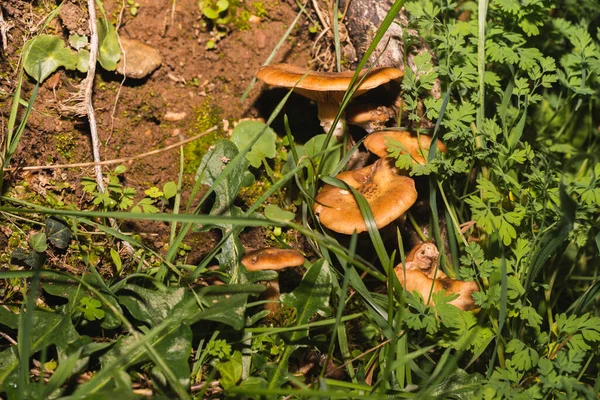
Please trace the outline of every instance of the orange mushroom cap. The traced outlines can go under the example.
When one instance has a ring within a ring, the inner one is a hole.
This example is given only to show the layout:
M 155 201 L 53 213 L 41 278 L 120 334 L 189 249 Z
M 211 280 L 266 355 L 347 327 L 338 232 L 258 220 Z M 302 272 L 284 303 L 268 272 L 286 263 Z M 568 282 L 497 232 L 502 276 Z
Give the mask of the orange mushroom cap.
M 270 85 L 290 88 L 294 87 L 295 91 L 315 101 L 324 103 L 331 102 L 339 103 L 347 90 L 355 71 L 347 71 L 338 73 L 313 71 L 297 66 L 289 64 L 276 64 L 261 67 L 256 75 L 257 78 Z M 374 68 L 369 72 L 353 95 L 358 96 L 373 88 L 400 78 L 404 75 L 402 70 L 386 67 Z M 358 76 L 362 77 L 366 74 L 366 70 L 362 70 Z
M 365 197 L 371 209 L 377 228 L 382 228 L 398 218 L 403 214 L 413 205 L 417 198 L 414 180 L 406 176 L 396 174 L 390 159 L 380 159 L 373 164 L 358 170 L 343 172 L 336 177 L 354 188 Z M 354 196 L 350 191 L 326 184 L 316 198 L 313 208 L 321 223 L 328 228 L 339 233 L 348 234 L 364 232 L 367 228 L 364 220 Z
M 278 270 L 290 267 L 294 267 L 303 265 L 305 260 L 304 256 L 296 250 L 290 249 L 265 248 L 252 251 L 248 253 L 242 258 L 241 263 L 245 266 L 248 271 L 271 270 Z
M 367 136 L 364 142 L 365 147 L 371 152 L 380 157 L 388 157 L 386 138 L 393 139 L 399 141 L 407 150 L 415 162 L 422 164 L 426 161 L 422 150 L 429 150 L 432 140 L 430 136 L 423 135 L 417 136 L 417 135 L 407 131 L 395 130 L 391 130 L 387 131 L 383 131 L 375 132 Z M 437 143 L 437 148 L 442 152 L 446 152 L 447 150 L 446 146 L 438 140 Z

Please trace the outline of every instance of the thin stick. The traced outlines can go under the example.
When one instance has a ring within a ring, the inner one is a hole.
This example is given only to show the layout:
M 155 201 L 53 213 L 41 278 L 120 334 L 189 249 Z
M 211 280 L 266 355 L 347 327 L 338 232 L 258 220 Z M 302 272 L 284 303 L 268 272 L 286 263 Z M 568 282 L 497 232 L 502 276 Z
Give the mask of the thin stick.
M 318 0 L 312 0 L 313 8 L 314 8 L 319 20 L 323 26 L 323 29 L 329 29 L 329 25 L 325 20 L 318 5 Z
M 121 52 L 121 56 L 123 63 L 123 78 L 121 81 L 114 100 L 113 108 L 111 116 L 111 124 L 110 133 L 106 142 L 107 146 L 112 136 L 114 130 L 114 126 L 115 116 L 117 108 L 118 102 L 120 96 L 121 90 L 127 78 L 126 71 L 127 73 L 127 63 L 126 54 L 122 45 L 120 35 L 117 35 L 119 45 Z M 122 4 L 116 28 L 117 34 L 122 22 L 123 13 L 125 8 L 125 0 L 122 0 Z
M 0 34 L 2 42 L 2 47 L 5 52 L 7 49 L 7 33 L 10 28 L 12 28 L 12 26 L 5 22 L 3 15 L 2 9 L 0 6 Z
M 32 171 L 47 170 L 67 168 L 74 168 L 118 164 L 159 154 L 182 146 L 216 130 L 218 126 L 213 126 L 213 127 L 202 133 L 187 139 L 178 142 L 160 149 L 154 150 L 136 155 L 115 159 L 96 162 L 88 162 L 68 164 L 60 164 L 40 166 L 15 167 L 11 168 L 5 168 L 4 171 L 8 171 L 10 172 L 18 170 L 27 171 Z
M 90 127 L 90 132 L 92 144 L 93 159 L 96 163 L 100 162 L 100 152 L 99 148 L 100 144 L 97 129 L 97 124 L 94 110 L 92 97 L 93 93 L 93 87 L 96 69 L 98 45 L 97 19 L 95 9 L 95 0 L 88 0 L 88 5 L 90 32 L 91 37 L 90 44 L 90 54 L 88 63 L 89 67 L 87 75 L 83 83 L 84 87 L 84 104 Z M 105 193 L 105 187 L 103 181 L 102 170 L 101 165 L 97 164 L 94 167 L 98 189 L 101 193 Z

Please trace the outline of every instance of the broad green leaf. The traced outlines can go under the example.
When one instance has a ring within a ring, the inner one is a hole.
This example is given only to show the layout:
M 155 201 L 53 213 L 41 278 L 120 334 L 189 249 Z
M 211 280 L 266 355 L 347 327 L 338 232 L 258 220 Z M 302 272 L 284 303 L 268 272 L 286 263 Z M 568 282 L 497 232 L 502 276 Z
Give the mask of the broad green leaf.
M 215 196 L 215 201 L 210 213 L 211 215 L 232 216 L 242 217 L 244 214 L 240 208 L 232 204 L 244 183 L 249 161 L 242 158 L 230 175 L 214 188 Z M 235 144 L 226 140 L 217 140 L 211 150 L 204 155 L 198 170 L 198 178 L 202 184 L 212 187 L 227 164 L 237 156 L 239 152 Z M 243 247 L 240 242 L 238 236 L 244 227 L 243 225 L 217 224 L 223 233 L 231 233 L 225 242 L 217 258 L 222 269 L 226 271 L 232 276 L 231 283 L 245 283 L 249 281 L 245 274 L 243 269 L 239 268 L 239 261 L 243 252 Z
M 332 285 L 332 277 L 328 262 L 324 259 L 321 259 L 308 268 L 300 284 L 295 290 L 288 294 L 284 294 L 280 298 L 284 305 L 296 308 L 296 318 L 295 325 L 299 325 L 306 324 L 317 312 L 324 313 L 329 312 L 329 301 Z M 307 330 L 298 330 L 291 334 L 290 338 L 291 344 L 287 344 L 283 354 L 279 359 L 276 368 L 272 369 L 269 375 L 269 389 L 275 389 L 280 387 L 286 379 L 288 371 L 288 361 L 290 356 L 299 346 L 293 343 L 307 336 Z
M 231 138 L 239 150 L 244 149 L 257 135 L 261 134 L 261 136 L 254 144 L 250 150 L 246 155 L 246 158 L 254 168 L 259 168 L 263 160 L 267 158 L 274 158 L 276 155 L 276 147 L 275 142 L 276 138 L 276 134 L 271 128 L 266 126 L 263 122 L 257 121 L 243 121 L 236 125 L 232 133 Z
M 77 60 L 75 55 L 71 50 L 67 49 L 63 40 L 57 36 L 44 34 L 36 37 L 26 42 L 23 51 L 25 57 L 23 65 L 25 70 L 28 74 L 39 82 L 42 82 L 57 69 L 61 67 L 71 70 L 75 69 L 77 65 Z
M 98 49 L 98 60 L 104 69 L 110 71 L 115 71 L 117 64 L 121 57 L 121 51 L 116 31 L 113 25 L 105 18 L 100 18 L 97 25 L 98 29 L 99 48 Z
M 28 338 L 30 342 L 29 353 L 28 357 L 52 345 L 56 347 L 59 359 L 64 356 L 70 343 L 74 342 L 79 336 L 72 323 L 70 315 L 51 312 L 39 311 L 33 311 L 32 321 Z M 12 346 L 0 354 L 0 392 L 6 392 L 9 398 L 16 398 L 16 391 L 18 379 L 18 369 L 19 361 L 16 355 L 16 346 Z M 0 307 L 0 324 L 16 331 L 19 325 L 20 315 L 12 313 L 5 308 Z
M 180 384 L 184 387 L 189 386 L 190 373 L 189 360 L 192 349 L 192 330 L 187 324 L 181 324 L 177 330 L 154 346 L 155 349 L 162 358 L 167 364 L 176 377 Z M 159 367 L 154 367 L 152 371 L 152 375 L 163 375 Z M 161 376 L 161 380 L 167 380 Z
M 313 316 L 317 312 L 325 313 L 329 312 L 329 300 L 332 283 L 332 278 L 328 262 L 324 259 L 321 259 L 308 268 L 299 286 L 293 292 L 281 295 L 281 300 L 286 306 L 296 308 L 296 324 L 298 325 L 307 323 Z M 296 340 L 305 334 L 297 332 L 293 335 Z
M 215 368 L 220 372 L 221 378 L 219 381 L 223 387 L 226 390 L 234 386 L 241 379 L 242 375 L 242 354 L 240 351 L 236 351 L 228 362 L 221 362 L 215 365 Z
M 295 218 L 295 214 L 292 212 L 283 210 L 275 205 L 267 205 L 265 208 L 264 213 L 267 218 L 271 220 L 278 221 L 290 221 Z
M 57 217 L 52 217 L 46 218 L 46 234 L 50 242 L 56 247 L 62 250 L 66 249 L 68 246 L 72 237 L 72 235 L 68 225 L 65 221 Z
M 158 324 L 170 315 L 173 311 L 183 300 L 187 298 L 186 289 L 182 287 L 176 288 L 167 288 L 163 290 L 145 288 L 137 285 L 129 284 L 123 287 L 119 292 L 119 303 L 125 307 L 131 314 L 134 318 L 151 326 Z
M 325 150 L 329 150 L 337 145 L 334 140 L 330 140 L 327 148 L 324 148 L 325 141 L 327 135 L 323 134 L 315 136 L 306 142 L 304 146 L 296 146 L 298 157 L 307 156 L 317 161 L 317 154 L 321 153 Z M 320 165 L 317 166 L 320 170 L 323 176 L 326 176 L 332 173 L 340 161 L 340 156 L 339 151 L 334 150 L 320 157 Z
M 41 253 L 45 252 L 47 248 L 46 237 L 45 233 L 41 232 L 38 232 L 30 237 L 29 242 L 30 247 L 35 251 Z
M 209 186 L 213 186 L 216 180 L 229 161 L 235 158 L 239 151 L 235 145 L 230 141 L 226 140 L 218 140 L 214 143 L 214 147 L 208 151 L 202 159 L 198 171 L 197 179 L 203 184 Z M 244 181 L 245 173 L 248 168 L 247 162 L 240 162 L 226 180 L 214 188 L 215 194 L 215 202 L 211 211 L 212 215 L 219 215 L 228 210 L 233 203 Z
M 175 375 L 179 383 L 183 386 L 189 385 L 189 378 L 190 374 L 188 360 L 191 353 L 191 341 L 192 335 L 191 328 L 184 324 L 178 324 L 174 324 L 172 328 L 166 330 L 152 342 L 152 346 L 160 358 L 163 359 Z M 109 351 L 100 358 L 101 368 L 106 368 L 120 357 L 127 355 L 125 362 L 120 364 L 121 370 L 127 370 L 130 366 L 141 363 L 150 361 L 150 357 L 142 346 L 136 346 L 137 342 L 133 336 L 122 336 Z M 158 367 L 154 367 L 152 371 L 155 376 L 163 374 Z

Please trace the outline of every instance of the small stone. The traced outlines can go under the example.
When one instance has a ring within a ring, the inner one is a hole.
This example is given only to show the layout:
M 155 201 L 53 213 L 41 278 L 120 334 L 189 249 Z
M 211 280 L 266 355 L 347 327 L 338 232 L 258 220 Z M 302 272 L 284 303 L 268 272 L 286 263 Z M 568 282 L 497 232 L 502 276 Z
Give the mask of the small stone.
M 118 73 L 125 75 L 130 78 L 139 79 L 145 78 L 160 66 L 162 62 L 162 58 L 159 52 L 154 48 L 139 41 L 129 39 L 121 38 L 121 43 L 126 57 L 121 57 L 116 69 Z M 124 58 L 126 62 L 124 64 Z
M 255 15 L 251 15 L 248 20 L 249 23 L 254 24 L 259 24 L 261 22 L 261 18 Z
M 263 49 L 266 47 L 267 37 L 265 33 L 261 30 L 257 30 L 255 34 L 255 36 L 256 44 L 259 49 Z
M 187 116 L 187 112 L 175 112 L 167 111 L 163 118 L 166 121 L 172 122 L 176 122 L 182 120 Z

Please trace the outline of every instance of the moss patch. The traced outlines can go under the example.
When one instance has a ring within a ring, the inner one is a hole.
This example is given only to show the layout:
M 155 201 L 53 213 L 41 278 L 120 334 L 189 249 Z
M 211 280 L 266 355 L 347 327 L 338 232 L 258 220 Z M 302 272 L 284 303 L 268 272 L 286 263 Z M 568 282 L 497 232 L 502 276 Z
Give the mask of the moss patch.
M 227 137 L 220 123 L 222 119 L 222 109 L 214 105 L 211 97 L 207 97 L 201 105 L 194 110 L 195 123 L 193 131 L 187 133 L 191 136 L 205 131 L 216 125 L 219 128 L 209 134 L 200 138 L 184 147 L 184 155 L 186 162 L 184 172 L 187 174 L 194 174 L 199 166 L 202 158 L 210 146 L 214 144 L 217 139 Z

